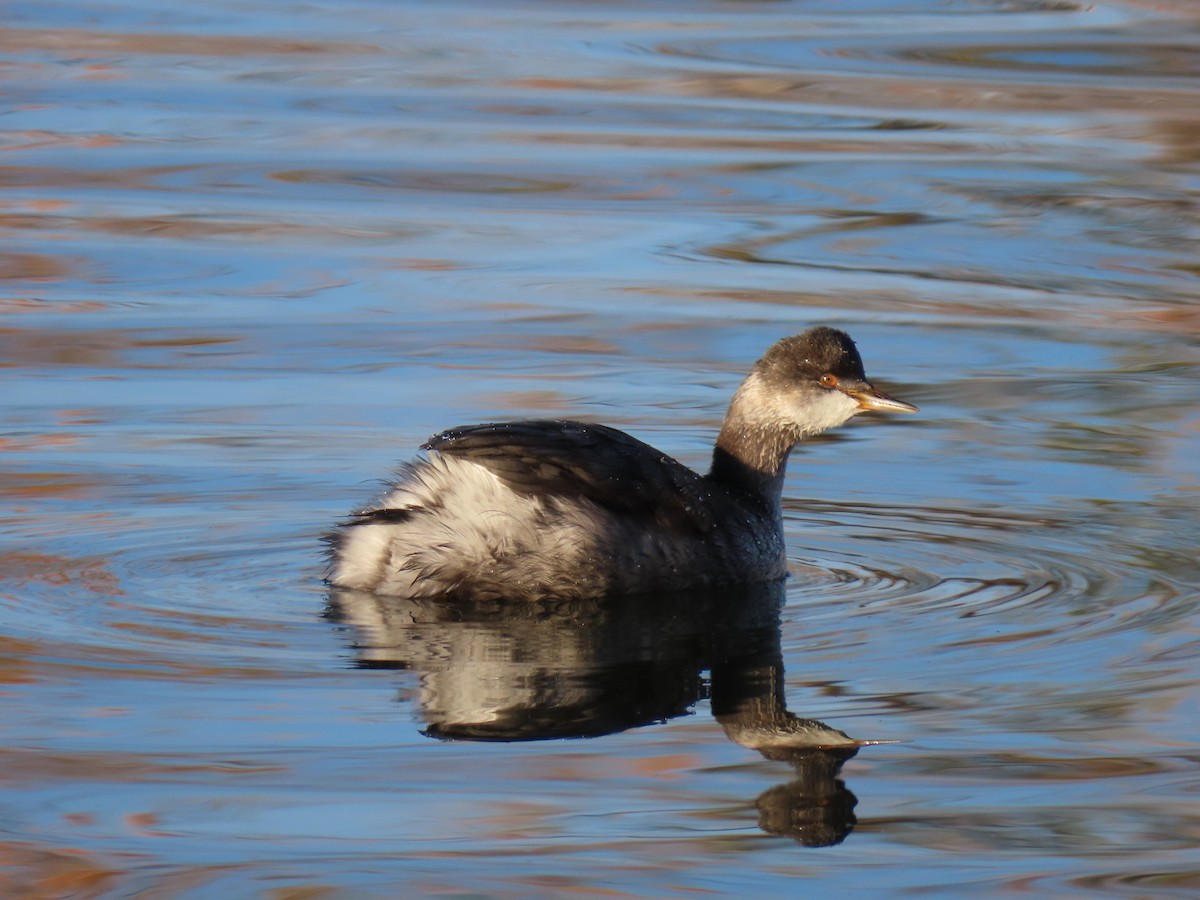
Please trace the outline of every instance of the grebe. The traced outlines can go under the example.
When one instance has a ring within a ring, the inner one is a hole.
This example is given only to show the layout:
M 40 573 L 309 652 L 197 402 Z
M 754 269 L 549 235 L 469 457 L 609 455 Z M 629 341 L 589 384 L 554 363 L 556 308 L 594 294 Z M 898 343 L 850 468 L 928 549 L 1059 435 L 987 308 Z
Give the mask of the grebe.
M 637 439 L 607 426 L 570 421 L 523 421 L 458 427 L 435 435 L 421 447 L 428 455 L 404 466 L 397 481 L 380 500 L 356 514 L 328 538 L 331 548 L 330 584 L 396 596 L 525 601 L 714 588 L 774 580 L 787 575 L 780 498 L 790 450 L 802 439 L 828 430 L 867 410 L 913 412 L 918 407 L 889 397 L 868 383 L 856 345 L 844 331 L 819 326 L 770 346 L 735 393 L 716 442 L 711 470 L 703 476 Z

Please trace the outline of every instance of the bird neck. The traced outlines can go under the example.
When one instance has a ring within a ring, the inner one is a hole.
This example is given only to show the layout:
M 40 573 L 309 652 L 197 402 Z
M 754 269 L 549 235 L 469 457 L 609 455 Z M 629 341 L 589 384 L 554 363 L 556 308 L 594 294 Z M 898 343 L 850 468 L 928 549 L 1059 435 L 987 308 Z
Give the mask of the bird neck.
M 777 413 L 771 397 L 757 374 L 752 374 L 735 393 L 716 443 L 709 478 L 717 484 L 755 497 L 776 513 L 780 512 L 782 489 L 789 452 L 803 435 L 798 427 Z

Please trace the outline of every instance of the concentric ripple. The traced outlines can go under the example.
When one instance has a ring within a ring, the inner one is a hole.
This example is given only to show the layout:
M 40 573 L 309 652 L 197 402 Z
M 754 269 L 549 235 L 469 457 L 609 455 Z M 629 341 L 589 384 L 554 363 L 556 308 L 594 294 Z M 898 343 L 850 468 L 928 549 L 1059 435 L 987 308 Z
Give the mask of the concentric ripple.
M 794 558 L 802 562 L 794 571 L 793 602 L 804 606 L 852 601 L 858 609 L 903 609 L 910 614 L 928 613 L 1014 622 L 1022 629 L 1044 630 L 1064 642 L 1086 641 L 1116 630 L 1165 624 L 1194 613 L 1199 579 L 1186 569 L 1187 550 L 1177 545 L 1177 530 L 1165 525 L 1156 510 L 1127 506 L 1095 511 L 1057 509 L 1040 515 L 937 508 L 900 509 L 881 506 L 801 502 L 791 504 L 788 519 Z M 1155 560 L 1144 559 L 1146 547 L 1159 548 Z
M 293 626 L 312 619 L 302 608 L 281 616 L 279 590 L 307 592 L 316 604 L 319 589 L 314 576 L 306 588 L 303 573 L 312 571 L 311 546 L 296 532 L 267 531 L 248 521 L 205 528 L 202 540 L 195 527 L 172 516 L 121 519 L 94 515 L 80 516 L 73 526 L 59 520 L 52 529 L 27 528 L 18 547 L 0 554 L 1 605 L 9 636 L 28 642 L 27 659 L 40 659 L 46 677 L 87 668 L 114 678 L 177 677 L 275 678 L 298 663 Z M 76 535 L 103 528 L 103 539 L 89 534 L 86 555 L 70 551 Z

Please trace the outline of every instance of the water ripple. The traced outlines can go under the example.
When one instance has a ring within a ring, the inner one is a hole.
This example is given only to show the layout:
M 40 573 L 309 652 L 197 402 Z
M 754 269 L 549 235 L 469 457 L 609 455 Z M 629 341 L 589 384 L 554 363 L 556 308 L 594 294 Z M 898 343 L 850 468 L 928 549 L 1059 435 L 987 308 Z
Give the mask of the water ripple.
M 1160 513 L 1131 507 L 1046 515 L 951 510 L 933 507 L 900 509 L 862 504 L 849 505 L 806 501 L 789 503 L 788 520 L 795 556 L 810 558 L 794 570 L 793 601 L 805 607 L 853 603 L 858 610 L 901 609 L 910 614 L 947 613 L 959 619 L 992 619 L 987 635 L 950 639 L 949 644 L 992 643 L 1038 637 L 1071 644 L 1134 628 L 1162 627 L 1195 613 L 1200 578 L 1180 567 L 1171 575 L 1168 561 L 1140 559 Z M 1187 554 L 1157 542 L 1168 560 Z M 928 561 L 921 568 L 912 564 L 917 558 Z M 920 554 L 908 550 L 922 546 Z
M 307 3 L 67 0 L 8 4 L 0 140 L 0 372 L 4 393 L 0 489 L 0 698 L 5 703 L 3 895 L 396 893 L 544 896 L 592 883 L 616 893 L 696 893 L 734 882 L 748 895 L 788 896 L 802 863 L 808 888 L 840 895 L 1071 892 L 1194 894 L 1198 616 L 1196 180 L 1196 4 L 1187 0 L 841 0 L 837 3 Z M 645 667 L 665 645 L 714 649 L 693 604 L 612 620 L 612 646 L 631 648 L 627 703 L 646 727 L 593 740 L 518 746 L 436 743 L 418 734 L 417 710 L 439 695 L 507 707 L 497 673 L 551 707 L 561 695 L 531 664 L 538 652 L 587 655 L 577 618 L 532 621 L 463 663 L 422 619 L 401 624 L 414 658 L 443 654 L 441 672 L 364 670 L 362 636 L 325 619 L 318 534 L 434 428 L 492 417 L 584 416 L 610 422 L 700 466 L 737 376 L 772 339 L 815 323 L 844 326 L 859 340 L 872 375 L 923 408 L 908 424 L 848 428 L 796 465 L 823 502 L 789 502 L 785 518 L 793 570 L 781 616 L 705 666 Z M 806 851 L 782 836 L 837 794 L 804 794 L 800 769 L 749 749 L 766 730 L 705 715 L 732 698 L 754 713 L 788 710 L 864 737 L 901 739 L 859 754 L 844 773 L 862 801 L 844 851 Z M 745 673 L 722 698 L 720 667 Z
M 295 535 L 247 537 L 244 524 L 210 528 L 200 545 L 195 530 L 169 513 L 158 517 L 136 518 L 94 514 L 78 517 L 71 527 L 61 520 L 48 530 L 31 521 L 22 531 L 23 544 L 44 548 L 65 541 L 62 553 L 15 549 L 0 554 L 0 601 L 9 635 L 30 644 L 26 659 L 41 660 L 43 677 L 86 668 L 117 678 L 174 677 L 276 678 L 295 663 L 294 617 L 268 609 L 283 571 L 301 557 Z M 67 549 L 76 530 L 102 530 L 104 537 L 91 540 L 95 552 L 80 556 Z

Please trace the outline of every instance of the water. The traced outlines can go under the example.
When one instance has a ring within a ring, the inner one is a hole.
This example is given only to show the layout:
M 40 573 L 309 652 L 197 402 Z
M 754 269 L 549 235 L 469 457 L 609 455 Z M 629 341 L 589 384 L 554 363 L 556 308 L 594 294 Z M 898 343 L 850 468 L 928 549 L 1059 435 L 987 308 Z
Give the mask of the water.
M 122 3 L 7 4 L 0 171 L 1 597 L 0 893 L 35 897 L 790 896 L 816 889 L 855 894 L 1193 896 L 1200 885 L 1199 601 L 1200 293 L 1197 259 L 1199 17 L 1189 1 L 856 0 L 840 3 Z M 529 415 L 603 419 L 700 468 L 738 377 L 775 338 L 820 322 L 849 329 L 880 386 L 923 407 L 919 417 L 860 419 L 796 452 L 785 491 L 792 577 L 780 597 L 665 598 L 651 615 L 627 608 L 447 609 L 327 595 L 318 536 L 430 433 L 452 424 Z M 813 751 L 843 734 L 869 742 L 855 753 Z

